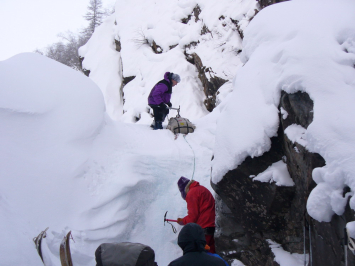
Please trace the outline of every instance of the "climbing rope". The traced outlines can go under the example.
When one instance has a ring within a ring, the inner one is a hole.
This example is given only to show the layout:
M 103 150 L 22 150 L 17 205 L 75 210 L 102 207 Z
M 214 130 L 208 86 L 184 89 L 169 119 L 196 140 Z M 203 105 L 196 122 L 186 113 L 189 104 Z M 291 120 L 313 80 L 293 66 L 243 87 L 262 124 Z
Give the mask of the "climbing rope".
M 304 248 L 304 266 L 306 266 L 307 264 L 306 247 L 306 229 L 308 224 L 308 229 L 309 233 L 308 238 L 309 236 L 309 263 L 308 265 L 311 266 L 313 265 L 313 260 L 312 255 L 313 257 L 312 250 L 312 239 L 311 224 L 307 219 L 307 214 L 305 211 L 303 218 L 303 238 L 304 244 L 303 242 Z
M 312 224 L 308 223 L 309 231 L 309 242 L 310 258 L 310 264 L 308 265 L 313 266 L 313 263 L 312 254 L 313 256 L 312 251 L 312 242 L 311 229 L 311 225 Z
M 344 246 L 343 244 L 344 250 L 344 256 L 345 266 L 348 266 L 347 256 L 348 252 L 348 231 L 346 227 L 344 229 Z
M 346 227 L 347 239 L 348 247 L 354 254 L 355 248 L 355 243 L 351 237 L 350 236 L 348 229 Z
M 307 266 L 307 262 L 306 249 L 306 234 L 305 223 L 304 221 L 303 232 L 303 236 L 304 244 L 303 242 L 304 256 L 304 266 Z
M 344 236 L 343 241 L 344 239 L 343 247 L 344 245 L 344 258 L 345 266 L 349 265 L 348 264 L 348 258 L 347 260 L 348 254 L 348 248 L 353 252 L 351 253 L 355 254 L 355 243 L 353 239 L 351 237 L 349 233 L 349 231 L 347 227 L 345 227 L 344 230 Z
M 193 153 L 194 157 L 193 162 L 194 166 L 193 167 L 193 171 L 191 180 L 193 180 L 195 171 L 195 153 L 192 147 L 186 139 L 186 135 L 182 136 L 184 137 L 184 139 L 191 149 Z

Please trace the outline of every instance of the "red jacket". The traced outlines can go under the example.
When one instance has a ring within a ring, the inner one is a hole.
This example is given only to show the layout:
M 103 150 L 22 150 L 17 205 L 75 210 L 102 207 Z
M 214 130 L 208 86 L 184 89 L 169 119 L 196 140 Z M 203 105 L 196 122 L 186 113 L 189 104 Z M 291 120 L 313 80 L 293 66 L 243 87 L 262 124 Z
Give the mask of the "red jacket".
M 188 215 L 182 219 L 184 224 L 191 223 L 195 223 L 199 224 L 202 228 L 211 227 L 215 227 L 215 201 L 210 191 L 206 188 L 195 181 L 190 185 L 189 190 L 186 196 L 187 207 L 188 211 Z

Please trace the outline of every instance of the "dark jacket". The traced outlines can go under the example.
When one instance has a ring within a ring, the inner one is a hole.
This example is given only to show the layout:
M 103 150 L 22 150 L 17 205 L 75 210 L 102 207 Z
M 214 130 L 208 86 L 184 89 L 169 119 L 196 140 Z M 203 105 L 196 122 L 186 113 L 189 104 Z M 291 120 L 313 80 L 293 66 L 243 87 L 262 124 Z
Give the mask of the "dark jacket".
M 179 234 L 178 239 L 178 244 L 183 251 L 183 256 L 171 262 L 168 266 L 225 266 L 224 261 L 218 258 L 208 255 L 204 248 L 206 243 L 204 232 L 202 228 L 197 224 L 193 223 L 189 223 L 183 227 Z
M 104 243 L 100 245 L 97 249 L 95 253 L 96 262 L 97 262 L 96 266 L 158 266 L 155 262 L 155 255 L 154 250 L 149 247 L 149 246 L 138 243 L 123 242 L 121 243 Z
M 186 198 L 188 213 L 189 214 L 185 217 L 183 219 L 184 224 L 193 223 L 197 223 L 203 228 L 211 227 L 215 227 L 215 201 L 210 191 L 205 187 L 200 185 L 199 182 L 191 180 L 187 185 L 185 189 L 186 193 Z
M 164 76 L 164 80 L 159 81 L 152 89 L 148 98 L 148 104 L 151 105 L 158 105 L 162 103 L 166 103 L 166 104 L 170 102 L 172 91 L 172 82 L 169 78 L 170 72 L 166 72 Z

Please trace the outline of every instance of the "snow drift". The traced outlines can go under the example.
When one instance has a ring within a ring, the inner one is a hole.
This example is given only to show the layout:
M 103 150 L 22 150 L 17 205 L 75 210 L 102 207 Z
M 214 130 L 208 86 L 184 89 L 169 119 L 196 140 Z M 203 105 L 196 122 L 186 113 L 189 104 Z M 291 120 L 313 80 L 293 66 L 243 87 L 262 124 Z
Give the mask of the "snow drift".
M 85 199 L 86 195 L 82 188 L 84 184 L 76 177 L 83 174 L 88 160 L 94 138 L 99 134 L 104 122 L 105 108 L 101 92 L 94 83 L 83 75 L 63 65 L 38 54 L 25 53 L 20 54 L 0 63 L 0 78 L 2 82 L 2 88 L 0 92 L 0 115 L 1 125 L 0 144 L 1 148 L 0 173 L 0 209 L 3 214 L 0 225 L 1 237 L 1 251 L 0 260 L 3 265 L 37 265 L 40 261 L 38 256 L 35 252 L 31 239 L 50 224 L 51 228 L 62 230 L 65 226 L 72 225 L 75 214 Z
M 0 63 L 2 85 L 0 114 L 2 123 L 0 138 L 1 149 L 0 210 L 4 215 L 0 223 L 2 241 L 0 259 L 3 265 L 42 265 L 41 261 L 35 249 L 32 239 L 48 226 L 47 236 L 43 241 L 43 252 L 46 265 L 60 265 L 59 246 L 65 234 L 70 230 L 75 240 L 70 242 L 74 265 L 94 265 L 94 251 L 101 243 L 127 241 L 144 243 L 155 249 L 157 261 L 160 265 L 166 265 L 183 253 L 177 245 L 177 237 L 168 226 L 164 227 L 163 219 L 165 212 L 169 211 L 168 216 L 175 219 L 186 215 L 186 203 L 182 200 L 176 183 L 180 176 L 192 177 L 211 190 L 209 162 L 211 158 L 215 123 L 197 122 L 198 129 L 190 136 L 176 138 L 169 130 L 153 131 L 146 125 L 115 123 L 106 115 L 103 97 L 99 89 L 91 80 L 80 73 L 38 54 L 21 54 Z

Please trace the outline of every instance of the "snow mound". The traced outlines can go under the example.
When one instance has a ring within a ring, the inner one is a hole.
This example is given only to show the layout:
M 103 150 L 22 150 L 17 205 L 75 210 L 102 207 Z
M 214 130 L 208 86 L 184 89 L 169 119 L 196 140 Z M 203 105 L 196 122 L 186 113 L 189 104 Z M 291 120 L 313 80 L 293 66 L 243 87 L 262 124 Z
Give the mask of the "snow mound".
M 80 182 L 75 178 L 84 172 L 94 138 L 98 135 L 103 125 L 105 108 L 102 95 L 97 86 L 89 79 L 80 73 L 41 55 L 30 53 L 24 53 L 0 62 L 0 79 L 2 83 L 0 93 L 0 119 L 2 125 L 0 129 L 0 176 L 0 211 L 7 214 L 2 217 L 0 225 L 1 237 L 1 248 L 0 260 L 3 265 L 39 265 L 40 261 L 31 239 L 44 229 L 50 224 L 51 229 L 63 228 L 71 224 L 76 211 L 80 208 L 80 199 L 84 197 Z M 74 194 L 78 198 L 77 202 L 72 200 Z

